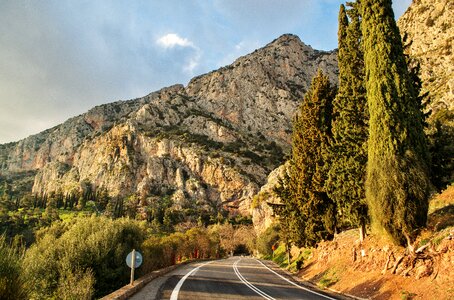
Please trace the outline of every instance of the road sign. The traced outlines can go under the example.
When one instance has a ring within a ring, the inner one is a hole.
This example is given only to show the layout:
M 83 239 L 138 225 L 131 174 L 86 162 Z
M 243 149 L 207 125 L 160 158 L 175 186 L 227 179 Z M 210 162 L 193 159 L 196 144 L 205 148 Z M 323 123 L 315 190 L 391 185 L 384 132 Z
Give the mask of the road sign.
M 137 251 L 134 250 L 128 254 L 126 258 L 126 262 L 128 266 L 128 267 L 132 268 L 133 263 L 132 259 L 133 257 L 133 253 L 135 253 L 135 255 L 134 268 L 138 268 L 142 264 L 143 260 L 141 253 Z

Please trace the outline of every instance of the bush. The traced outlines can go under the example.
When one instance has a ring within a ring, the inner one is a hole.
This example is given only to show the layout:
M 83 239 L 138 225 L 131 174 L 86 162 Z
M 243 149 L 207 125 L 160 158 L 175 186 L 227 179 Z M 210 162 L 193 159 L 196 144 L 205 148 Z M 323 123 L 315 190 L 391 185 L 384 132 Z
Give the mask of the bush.
M 16 247 L 12 247 L 8 244 L 4 235 L 0 237 L 0 298 L 5 300 L 12 299 L 28 299 L 28 295 L 26 286 L 24 281 L 21 275 L 22 271 L 21 267 L 23 255 L 22 255 L 20 250 Z
M 261 234 L 259 236 L 257 239 L 257 249 L 259 253 L 263 255 L 268 256 L 273 254 L 272 246 L 276 244 L 279 241 L 280 237 L 280 226 L 277 224 L 274 225 L 269 227 Z
M 58 293 L 59 297 L 62 293 L 70 298 L 76 294 L 73 298 L 82 299 L 93 294 L 97 297 L 107 294 L 128 283 L 129 275 L 129 269 L 125 263 L 125 256 L 134 248 L 138 249 L 144 239 L 144 229 L 140 222 L 126 219 L 111 220 L 105 217 L 81 217 L 74 219 L 73 223 L 65 227 L 54 226 L 40 233 L 41 238 L 27 251 L 24 262 L 25 277 L 31 286 L 32 297 L 38 299 L 51 298 Z M 77 282 L 77 284 L 70 284 L 70 282 Z

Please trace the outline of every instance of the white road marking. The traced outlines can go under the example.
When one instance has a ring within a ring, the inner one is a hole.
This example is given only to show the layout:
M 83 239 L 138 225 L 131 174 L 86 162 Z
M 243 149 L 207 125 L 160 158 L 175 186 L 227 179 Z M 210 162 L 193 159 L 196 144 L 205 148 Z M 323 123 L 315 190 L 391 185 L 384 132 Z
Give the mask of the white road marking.
M 264 264 L 260 261 L 256 259 L 256 260 L 270 271 L 273 273 L 277 275 L 284 280 L 297 287 L 304 290 L 322 297 L 332 300 L 336 300 L 336 299 L 311 290 L 295 283 L 289 280 L 276 272 Z
M 270 300 L 274 300 L 276 299 L 272 297 L 253 285 L 243 277 L 243 276 L 239 271 L 237 265 L 241 259 L 240 257 L 233 265 L 233 269 L 235 273 L 240 280 L 241 281 L 252 290 L 264 298 Z
M 189 272 L 182 278 L 180 280 L 177 284 L 172 292 L 170 299 L 171 300 L 177 300 L 179 292 L 184 282 L 188 277 L 194 273 L 199 269 L 204 266 L 210 263 L 212 263 L 212 261 L 207 262 L 195 268 Z

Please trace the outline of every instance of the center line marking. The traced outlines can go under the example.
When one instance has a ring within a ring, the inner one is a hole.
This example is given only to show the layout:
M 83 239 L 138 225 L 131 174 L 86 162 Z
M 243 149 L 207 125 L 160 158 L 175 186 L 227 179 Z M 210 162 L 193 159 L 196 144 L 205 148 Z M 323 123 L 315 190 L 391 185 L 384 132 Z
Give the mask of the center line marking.
M 237 265 L 241 259 L 240 257 L 233 265 L 233 269 L 238 278 L 247 286 L 256 293 L 266 299 L 270 300 L 274 300 L 276 299 L 272 297 L 253 285 L 248 281 L 244 278 L 244 277 L 239 271 Z

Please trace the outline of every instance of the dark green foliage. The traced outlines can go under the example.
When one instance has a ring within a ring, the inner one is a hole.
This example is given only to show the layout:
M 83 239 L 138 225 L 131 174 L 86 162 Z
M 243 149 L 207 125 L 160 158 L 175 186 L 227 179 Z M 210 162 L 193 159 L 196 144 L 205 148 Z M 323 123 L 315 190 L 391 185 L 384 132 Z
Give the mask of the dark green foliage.
M 336 202 L 342 222 L 346 225 L 360 226 L 367 222 L 367 207 L 365 201 L 365 193 L 364 189 L 367 159 L 368 115 L 366 92 L 364 85 L 364 61 L 360 43 L 361 39 L 360 19 L 357 3 L 353 3 L 351 9 L 346 13 L 345 6 L 341 6 L 339 16 L 339 30 L 338 34 L 339 46 L 338 58 L 339 68 L 339 86 L 338 93 L 333 102 L 333 117 L 332 124 L 333 140 L 330 148 L 331 164 L 327 186 L 329 196 Z
M 305 97 L 293 122 L 292 151 L 292 157 L 289 168 L 288 177 L 284 177 L 281 188 L 276 189 L 277 194 L 281 197 L 285 205 L 280 211 L 282 218 L 286 219 L 287 224 L 283 224 L 289 231 L 293 242 L 300 245 L 312 246 L 320 240 L 332 238 L 336 225 L 336 211 L 334 202 L 328 197 L 325 187 L 325 182 L 327 178 L 329 167 L 328 142 L 331 134 L 331 124 L 332 102 L 335 95 L 336 89 L 332 87 L 327 77 L 320 70 L 312 81 L 311 86 Z
M 273 192 L 282 200 L 283 204 L 270 204 L 273 210 L 279 218 L 279 220 L 281 227 L 281 233 L 285 234 L 286 239 L 297 245 L 305 245 L 304 224 L 304 215 L 301 214 L 298 205 L 298 198 L 295 197 L 291 188 L 291 183 L 289 175 L 286 172 L 283 177 L 279 179 L 279 184 L 275 188 Z
M 415 234 L 415 230 L 425 225 L 427 218 L 429 183 L 427 175 L 427 166 L 428 158 L 425 138 L 423 132 L 423 119 L 416 93 L 408 71 L 402 47 L 402 42 L 395 21 L 390 0 L 364 0 L 361 2 L 363 43 L 366 77 L 366 87 L 370 118 L 366 191 L 366 197 L 373 224 L 375 228 L 388 234 L 395 243 L 402 244 L 406 243 L 406 237 L 410 238 Z
M 454 111 L 445 108 L 441 108 L 435 112 L 426 108 L 431 102 L 431 98 L 428 92 L 422 92 L 422 81 L 420 77 L 420 63 L 418 59 L 405 54 L 405 56 L 408 66 L 409 74 L 412 80 L 420 110 L 424 112 L 423 119 L 428 139 L 429 151 L 431 160 L 430 169 L 431 167 L 430 177 L 432 184 L 440 191 L 450 184 L 454 179 Z M 411 45 L 411 41 L 407 41 L 407 34 L 403 36 L 404 47 L 404 51 L 407 52 L 407 48 Z
M 441 190 L 454 181 L 454 111 L 450 110 L 441 110 L 432 116 L 429 122 L 430 123 L 429 132 L 429 149 L 431 156 L 431 176 L 432 182 L 438 190 Z

